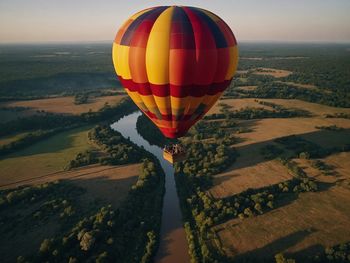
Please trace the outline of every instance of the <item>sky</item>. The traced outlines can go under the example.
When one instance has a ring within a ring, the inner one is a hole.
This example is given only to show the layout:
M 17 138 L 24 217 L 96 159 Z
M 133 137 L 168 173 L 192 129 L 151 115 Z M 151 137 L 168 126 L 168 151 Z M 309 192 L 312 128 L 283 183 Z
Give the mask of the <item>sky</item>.
M 200 0 L 185 1 L 115 0 L 0 0 L 0 43 L 64 42 L 112 41 L 119 28 L 127 18 L 138 11 L 151 6 L 168 5 L 185 5 L 202 7 L 215 13 L 225 20 L 232 29 L 238 41 L 266 41 L 289 42 L 350 42 L 350 0 Z

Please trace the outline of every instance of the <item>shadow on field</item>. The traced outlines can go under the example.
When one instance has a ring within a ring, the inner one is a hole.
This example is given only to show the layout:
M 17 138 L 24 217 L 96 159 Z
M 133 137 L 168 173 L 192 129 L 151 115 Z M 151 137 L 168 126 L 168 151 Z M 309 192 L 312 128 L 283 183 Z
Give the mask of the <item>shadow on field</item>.
M 296 136 L 301 137 L 308 141 L 312 142 L 318 145 L 322 149 L 331 149 L 335 147 L 343 146 L 350 143 L 350 129 L 346 129 L 341 131 L 320 130 L 308 133 L 300 134 Z M 269 144 L 276 144 L 275 139 L 251 144 L 238 147 L 235 148 L 239 154 L 239 156 L 234 164 L 227 170 L 224 172 L 229 172 L 238 169 L 253 166 L 258 164 L 267 160 L 263 158 L 260 152 L 263 147 Z
M 286 256 L 291 258 L 296 259 L 297 262 L 304 262 L 308 260 L 308 257 L 311 257 L 320 254 L 324 251 L 325 247 L 320 244 L 317 244 L 310 246 L 302 250 L 300 250 L 294 253 L 286 253 Z
M 14 153 L 8 155 L 3 158 L 4 159 L 29 156 L 43 154 L 55 153 L 69 149 L 74 147 L 74 142 L 79 139 L 81 135 L 79 133 L 87 129 L 86 125 L 85 127 L 81 127 L 76 129 L 73 129 L 59 133 L 44 139 L 27 147 L 22 150 L 19 150 Z
M 298 231 L 290 234 L 284 237 L 278 239 L 262 247 L 242 254 L 235 256 L 234 262 L 274 262 L 274 255 L 275 255 L 284 251 L 300 242 L 308 236 L 313 233 L 317 231 L 316 229 L 308 229 L 306 230 Z

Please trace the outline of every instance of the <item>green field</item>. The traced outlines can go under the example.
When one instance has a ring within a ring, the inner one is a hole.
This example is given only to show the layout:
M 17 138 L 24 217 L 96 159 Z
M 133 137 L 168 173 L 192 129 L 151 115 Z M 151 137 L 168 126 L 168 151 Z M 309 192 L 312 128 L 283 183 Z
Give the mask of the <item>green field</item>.
M 2 146 L 10 143 L 20 139 L 24 137 L 24 136 L 28 134 L 27 132 L 22 132 L 24 133 L 19 133 L 12 135 L 0 137 L 0 146 Z
M 75 157 L 77 153 L 90 149 L 92 147 L 89 143 L 87 134 L 91 126 L 85 126 L 79 128 L 60 133 L 45 140 L 37 143 L 23 150 L 17 152 L 6 157 L 6 159 L 0 160 L 0 167 L 1 173 L 0 177 L 1 185 L 4 185 L 29 178 L 37 177 L 63 170 L 69 161 Z

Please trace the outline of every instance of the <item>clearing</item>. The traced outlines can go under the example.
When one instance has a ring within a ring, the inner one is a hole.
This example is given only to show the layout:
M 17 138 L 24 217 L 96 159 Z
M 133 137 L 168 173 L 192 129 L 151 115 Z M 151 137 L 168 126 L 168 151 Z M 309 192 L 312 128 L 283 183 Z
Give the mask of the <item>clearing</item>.
M 70 160 L 74 159 L 77 153 L 82 152 L 93 148 L 88 139 L 88 132 L 93 126 L 85 126 L 60 133 L 46 139 L 14 153 L 6 156 L 6 159 L 0 160 L 0 178 L 1 186 L 3 186 L 26 179 L 45 175 L 63 170 Z
M 276 78 L 286 77 L 292 74 L 292 72 L 290 71 L 278 69 L 268 68 L 256 68 L 252 73 L 252 74 L 261 75 L 268 75 L 272 76 Z
M 19 101 L 3 103 L 0 106 L 3 107 L 27 107 L 32 109 L 32 111 L 44 111 L 54 113 L 75 114 L 79 114 L 90 111 L 97 111 L 103 107 L 107 103 L 110 105 L 114 105 L 118 103 L 126 95 L 117 95 L 113 96 L 106 96 L 89 98 L 88 103 L 76 105 L 74 102 L 74 96 L 52 98 L 35 100 Z
M 249 188 L 256 189 L 279 183 L 290 179 L 293 177 L 283 165 L 279 162 L 274 160 L 270 161 L 265 161 L 260 157 L 250 155 L 240 152 L 240 155 L 233 166 L 226 172 L 214 175 L 214 185 L 210 190 L 210 192 L 214 198 L 225 198 L 237 194 L 246 190 Z

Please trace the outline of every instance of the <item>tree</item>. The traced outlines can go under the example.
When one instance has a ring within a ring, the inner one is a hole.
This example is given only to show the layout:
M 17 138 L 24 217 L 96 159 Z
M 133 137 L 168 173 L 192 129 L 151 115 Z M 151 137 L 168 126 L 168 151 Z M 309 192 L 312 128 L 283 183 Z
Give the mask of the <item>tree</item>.
M 85 232 L 81 239 L 80 244 L 81 249 L 85 251 L 87 251 L 93 246 L 95 242 L 95 238 L 93 236 L 91 232 Z
M 293 259 L 286 259 L 282 253 L 278 253 L 280 254 L 276 254 L 275 257 L 276 263 L 295 263 L 295 260 Z

